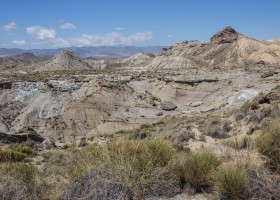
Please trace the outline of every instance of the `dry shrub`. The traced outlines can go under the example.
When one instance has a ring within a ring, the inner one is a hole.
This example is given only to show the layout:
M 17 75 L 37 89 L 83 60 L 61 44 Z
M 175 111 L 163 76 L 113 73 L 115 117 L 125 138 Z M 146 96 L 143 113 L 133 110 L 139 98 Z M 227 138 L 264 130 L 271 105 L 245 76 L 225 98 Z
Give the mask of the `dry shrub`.
M 115 200 L 128 200 L 132 199 L 132 193 L 129 188 L 122 183 L 118 183 L 113 181 L 110 177 L 112 176 L 108 170 L 100 171 L 96 170 L 91 172 L 86 173 L 84 176 L 80 177 L 75 181 L 69 184 L 69 185 L 62 194 L 59 199 L 62 200 L 71 200 L 86 199 L 97 200 L 102 199 Z
M 247 148 L 247 149 L 251 147 L 252 145 L 252 141 L 250 137 L 246 135 L 247 136 L 245 136 L 241 138 L 228 139 L 223 141 L 222 140 L 222 144 L 230 147 L 237 150 L 243 149 Z
M 4 188 L 1 192 L 0 190 L 0 195 L 1 199 L 26 199 L 30 200 L 47 199 L 50 195 L 48 192 L 48 188 L 44 181 L 41 180 L 45 177 L 40 177 L 38 169 L 34 166 L 30 164 L 16 163 L 11 163 L 6 166 L 5 172 L 6 176 L 6 183 Z
M 276 199 L 280 199 L 280 179 L 278 178 L 274 175 L 270 173 L 265 169 L 260 169 L 252 172 L 249 176 L 248 188 L 251 198 L 252 199 L 257 200 Z
M 212 137 L 212 138 L 216 138 L 219 139 L 228 137 L 226 132 L 223 130 L 222 129 L 220 124 L 215 124 L 211 126 L 210 126 L 206 132 L 206 135 Z
M 5 200 L 17 200 L 28 199 L 27 190 L 27 189 L 24 184 L 23 184 L 16 180 L 13 179 L 8 181 L 7 182 L 3 188 L 4 189 L 0 190 L 0 199 Z

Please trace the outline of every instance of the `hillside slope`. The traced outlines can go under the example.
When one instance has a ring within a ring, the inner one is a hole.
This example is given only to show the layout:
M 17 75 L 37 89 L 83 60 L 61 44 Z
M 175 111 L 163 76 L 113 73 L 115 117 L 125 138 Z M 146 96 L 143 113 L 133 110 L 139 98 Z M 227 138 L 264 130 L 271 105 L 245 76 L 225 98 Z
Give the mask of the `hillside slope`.
M 226 27 L 221 31 L 212 36 L 208 43 L 202 43 L 198 41 L 185 41 L 164 49 L 160 56 L 157 57 L 146 67 L 150 69 L 168 69 L 206 67 L 226 67 L 233 66 L 241 67 L 245 65 L 263 64 L 274 65 L 280 64 L 280 47 L 279 43 L 271 41 L 263 41 L 254 39 L 241 34 L 230 27 Z

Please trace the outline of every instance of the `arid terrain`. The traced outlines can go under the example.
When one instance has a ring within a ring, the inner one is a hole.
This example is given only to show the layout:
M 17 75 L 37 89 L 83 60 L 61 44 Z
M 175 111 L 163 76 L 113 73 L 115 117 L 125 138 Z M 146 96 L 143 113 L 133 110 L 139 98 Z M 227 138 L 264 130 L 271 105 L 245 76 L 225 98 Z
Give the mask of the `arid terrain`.
M 106 58 L 80 57 L 66 49 L 53 56 L 41 56 L 29 53 L 0 58 L 0 199 L 44 199 L 55 200 L 86 199 L 90 200 L 107 199 L 158 199 L 171 200 L 196 199 L 280 199 L 280 45 L 279 40 L 262 41 L 243 35 L 229 26 L 212 36 L 207 44 L 197 41 L 185 41 L 163 49 L 161 53 L 142 52 L 126 58 Z

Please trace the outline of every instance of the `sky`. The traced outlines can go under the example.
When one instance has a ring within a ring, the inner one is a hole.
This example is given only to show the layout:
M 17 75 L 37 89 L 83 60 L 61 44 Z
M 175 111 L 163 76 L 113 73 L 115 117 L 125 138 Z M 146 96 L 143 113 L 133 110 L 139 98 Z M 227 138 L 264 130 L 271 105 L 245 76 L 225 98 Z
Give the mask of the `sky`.
M 75 46 L 79 47 L 84 46 L 122 46 L 126 45 L 145 46 L 161 45 L 168 46 L 186 40 L 198 40 L 204 42 L 208 42 L 211 36 L 226 26 L 231 26 L 239 32 L 245 35 L 259 39 L 266 40 L 276 38 L 280 38 L 280 0 L 1 0 L 0 19 L 0 48 L 19 48 L 23 49 L 46 48 L 57 48 Z

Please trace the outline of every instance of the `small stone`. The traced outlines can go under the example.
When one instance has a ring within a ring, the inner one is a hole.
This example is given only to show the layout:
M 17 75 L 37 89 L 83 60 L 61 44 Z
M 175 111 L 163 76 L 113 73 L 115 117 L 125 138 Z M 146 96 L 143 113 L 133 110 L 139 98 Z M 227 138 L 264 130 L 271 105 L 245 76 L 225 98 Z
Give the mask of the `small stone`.
M 192 107 L 197 107 L 203 105 L 203 102 L 199 101 L 195 102 L 188 104 Z
M 160 112 L 155 115 L 157 116 L 162 116 L 163 114 L 163 112 Z

